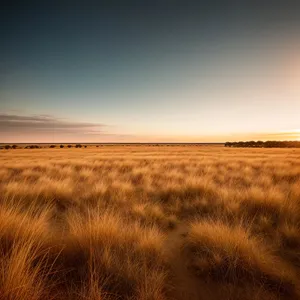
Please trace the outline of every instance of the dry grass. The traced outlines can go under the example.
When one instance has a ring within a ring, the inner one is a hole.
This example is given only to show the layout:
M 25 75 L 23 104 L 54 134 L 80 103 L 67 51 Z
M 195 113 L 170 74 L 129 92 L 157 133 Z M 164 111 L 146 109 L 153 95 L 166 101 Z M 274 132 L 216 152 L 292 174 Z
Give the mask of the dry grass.
M 300 299 L 300 159 L 300 149 L 238 149 L 213 146 L 113 146 L 96 147 L 90 146 L 86 149 L 32 149 L 2 150 L 0 154 L 0 299 L 76 299 L 112 300 L 121 299 L 133 300 L 202 299 Z

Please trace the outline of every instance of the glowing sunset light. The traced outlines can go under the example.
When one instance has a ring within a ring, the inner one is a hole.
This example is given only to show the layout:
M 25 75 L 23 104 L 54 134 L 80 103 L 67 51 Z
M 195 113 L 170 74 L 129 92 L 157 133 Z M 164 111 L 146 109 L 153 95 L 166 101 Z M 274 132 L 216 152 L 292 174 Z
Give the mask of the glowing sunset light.
M 279 140 L 300 140 L 300 129 L 292 129 L 288 130 L 283 130 L 281 131 L 277 134 L 275 134 L 276 138 L 278 137 Z
M 2 37 L 4 46 L 0 50 L 0 143 L 27 142 L 157 142 L 224 142 L 230 140 L 285 140 L 300 139 L 300 123 L 299 119 L 300 103 L 300 23 L 298 7 L 283 9 L 284 4 L 271 5 L 273 9 L 261 15 L 261 6 L 244 1 L 233 7 L 222 1 L 215 5 L 197 1 L 190 5 L 157 1 L 157 5 L 127 4 L 120 1 L 121 7 L 101 1 L 93 7 L 85 5 L 83 0 L 78 6 L 69 6 L 65 0 L 62 5 L 47 4 L 32 5 L 24 2 L 16 12 L 13 6 L 1 11 L 0 28 L 6 28 Z M 27 24 L 24 28 L 20 24 L 20 20 Z M 272 16 L 281 16 L 278 20 Z

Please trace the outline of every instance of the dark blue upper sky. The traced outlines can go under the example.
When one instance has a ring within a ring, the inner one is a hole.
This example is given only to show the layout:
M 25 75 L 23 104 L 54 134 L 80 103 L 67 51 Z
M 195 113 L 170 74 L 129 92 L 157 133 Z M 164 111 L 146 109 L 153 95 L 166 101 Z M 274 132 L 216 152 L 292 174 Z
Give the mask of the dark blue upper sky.
M 104 124 L 99 135 L 86 132 L 84 139 L 101 139 L 104 133 L 112 139 L 127 136 L 129 140 L 134 136 L 140 139 L 160 138 L 197 139 L 208 136 L 219 140 L 234 134 L 247 134 L 300 128 L 294 115 L 300 93 L 285 94 L 297 85 L 294 81 L 300 73 L 287 71 L 286 65 L 293 64 L 289 59 L 292 52 L 295 56 L 295 69 L 299 60 L 296 55 L 299 44 L 299 6 L 296 1 L 262 1 L 180 1 L 172 0 L 150 1 L 2 1 L 0 12 L 1 47 L 0 52 L 0 108 L 5 116 L 5 128 L 16 121 L 12 118 L 7 126 L 7 115 L 36 116 L 47 115 L 65 122 Z M 283 85 L 280 91 L 272 89 L 283 77 L 291 77 L 291 82 Z M 247 114 L 257 117 L 256 125 L 244 119 Z M 39 136 L 29 125 L 26 135 Z M 286 120 L 281 124 L 272 119 L 273 114 Z M 284 98 L 289 104 L 284 106 L 279 93 L 284 94 Z M 81 140 L 83 132 L 75 137 Z

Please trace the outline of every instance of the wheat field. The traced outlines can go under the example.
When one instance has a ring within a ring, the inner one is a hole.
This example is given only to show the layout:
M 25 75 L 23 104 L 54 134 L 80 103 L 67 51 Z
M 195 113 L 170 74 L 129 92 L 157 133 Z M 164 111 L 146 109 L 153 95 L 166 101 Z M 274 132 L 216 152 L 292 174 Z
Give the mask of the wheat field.
M 100 147 L 90 146 L 85 149 L 27 149 L 1 150 L 0 155 L 0 299 L 16 300 L 67 299 L 115 300 L 119 299 L 138 300 L 255 299 L 300 299 L 300 149 L 235 149 L 218 146 L 128 146 L 117 145 Z

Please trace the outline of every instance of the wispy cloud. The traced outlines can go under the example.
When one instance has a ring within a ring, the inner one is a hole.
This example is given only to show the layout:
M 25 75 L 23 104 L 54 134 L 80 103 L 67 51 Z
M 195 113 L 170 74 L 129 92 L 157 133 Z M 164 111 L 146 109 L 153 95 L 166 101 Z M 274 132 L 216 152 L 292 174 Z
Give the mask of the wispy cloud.
M 30 115 L 21 114 L 15 113 L 4 113 L 0 114 L 0 143 L 35 143 L 86 142 L 125 142 L 137 140 L 137 136 L 112 131 L 113 126 L 101 123 L 83 122 L 79 122 L 58 118 L 48 115 Z
M 54 131 L 58 133 L 88 133 L 99 134 L 104 133 L 105 124 L 82 122 L 76 122 L 60 119 L 47 115 L 41 115 L 27 116 L 12 114 L 0 114 L 0 132 L 16 132 L 20 133 L 37 132 L 41 132 L 48 133 Z
M 105 124 L 100 123 L 82 122 L 77 122 L 69 120 L 57 118 L 49 115 L 29 115 L 2 113 L 0 116 L 0 142 L 69 142 L 73 142 L 77 141 L 82 142 L 97 142 L 124 139 L 129 137 L 108 131 L 111 127 Z

